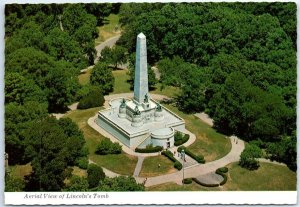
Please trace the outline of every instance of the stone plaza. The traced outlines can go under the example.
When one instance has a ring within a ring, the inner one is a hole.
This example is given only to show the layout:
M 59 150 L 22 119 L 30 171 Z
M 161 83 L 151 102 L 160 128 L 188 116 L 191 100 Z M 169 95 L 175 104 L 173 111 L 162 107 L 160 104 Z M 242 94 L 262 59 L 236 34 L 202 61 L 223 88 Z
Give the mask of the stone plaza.
M 104 110 L 98 111 L 98 116 L 95 121 L 99 126 L 122 142 L 123 144 L 132 149 L 139 148 L 144 148 L 148 145 L 161 146 L 164 148 L 169 148 L 174 146 L 174 135 L 175 131 L 179 131 L 183 132 L 185 129 L 185 123 L 183 119 L 150 97 L 148 86 L 148 76 L 147 55 L 146 36 L 141 32 L 137 37 L 136 48 L 136 61 L 135 68 L 134 91 L 134 97 L 131 99 L 120 97 L 110 100 L 109 105 L 110 107 Z

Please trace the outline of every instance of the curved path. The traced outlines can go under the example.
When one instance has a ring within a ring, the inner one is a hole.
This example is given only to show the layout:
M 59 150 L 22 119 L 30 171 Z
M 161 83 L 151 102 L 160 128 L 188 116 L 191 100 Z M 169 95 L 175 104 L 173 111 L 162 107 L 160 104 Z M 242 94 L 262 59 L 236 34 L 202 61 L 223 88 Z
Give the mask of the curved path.
M 240 155 L 244 148 L 244 142 L 240 139 L 237 145 L 235 141 L 233 140 L 237 138 L 230 137 L 229 139 L 231 140 L 232 148 L 230 152 L 224 157 L 218 160 L 213 161 L 205 164 L 198 164 L 184 169 L 184 178 L 191 178 L 206 174 L 212 172 L 216 172 L 214 171 L 218 168 L 223 167 L 230 163 L 239 161 Z M 153 177 L 148 178 L 146 183 L 145 185 L 146 187 L 150 186 L 157 185 L 169 182 L 174 182 L 178 184 L 182 184 L 183 172 L 183 170 L 182 170 L 175 173 L 169 174 Z

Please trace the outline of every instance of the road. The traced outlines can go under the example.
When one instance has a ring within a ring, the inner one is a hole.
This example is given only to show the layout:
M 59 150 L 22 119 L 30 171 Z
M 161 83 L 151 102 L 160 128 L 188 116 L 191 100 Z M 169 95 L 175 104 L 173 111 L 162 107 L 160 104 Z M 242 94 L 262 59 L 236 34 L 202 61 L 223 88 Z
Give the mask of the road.
M 101 55 L 101 51 L 106 47 L 110 47 L 110 48 L 114 46 L 115 45 L 117 41 L 121 36 L 120 34 L 117 35 L 109 39 L 102 43 L 101 43 L 95 47 L 95 48 L 97 52 L 97 57 L 95 61 L 95 64 L 98 60 L 98 57 L 102 56 Z

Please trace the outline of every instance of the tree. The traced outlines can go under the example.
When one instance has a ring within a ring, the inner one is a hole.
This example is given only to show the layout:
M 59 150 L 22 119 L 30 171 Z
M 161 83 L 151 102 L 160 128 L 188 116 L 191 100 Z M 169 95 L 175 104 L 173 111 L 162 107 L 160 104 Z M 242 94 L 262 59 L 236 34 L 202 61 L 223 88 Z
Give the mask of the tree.
M 88 175 L 87 180 L 88 180 L 89 188 L 93 188 L 97 186 L 98 186 L 99 182 L 105 178 L 105 175 L 102 168 L 99 166 L 95 164 L 90 164 L 87 170 Z
M 117 69 L 118 65 L 120 65 L 126 63 L 127 59 L 126 55 L 127 49 L 119 46 L 115 46 L 111 48 L 107 47 L 105 47 L 101 52 L 101 61 L 103 61 L 109 64 L 112 64 L 115 69 Z
M 114 81 L 114 77 L 111 70 L 106 63 L 104 63 L 98 62 L 94 67 L 91 73 L 90 82 L 92 85 L 99 86 L 103 92 L 103 94 L 108 94 L 108 93 L 113 91 Z
M 119 177 L 111 178 L 107 178 L 107 177 L 102 181 L 100 183 L 94 190 L 97 191 L 127 191 L 144 191 L 144 187 L 142 184 L 138 184 L 132 176 L 127 177 L 123 176 L 117 176 Z
M 79 109 L 85 109 L 89 108 L 98 107 L 103 105 L 105 101 L 102 91 L 99 86 L 92 86 L 94 87 L 90 87 L 90 91 L 80 99 L 79 103 L 77 107 Z
M 24 143 L 25 143 L 25 155 L 31 162 L 33 171 L 27 178 L 26 190 L 35 191 L 60 191 L 64 186 L 64 179 L 68 176 L 65 172 L 67 166 L 72 160 L 76 160 L 82 154 L 80 154 L 84 141 L 75 135 L 79 132 L 74 130 L 69 120 L 58 121 L 53 117 L 47 117 L 47 118 L 33 122 L 31 127 L 26 132 Z M 66 129 L 65 129 L 61 126 L 66 126 Z
M 83 151 L 83 147 L 85 143 L 85 140 L 83 134 L 79 128 L 76 123 L 75 123 L 69 118 L 60 118 L 58 122 L 59 126 L 64 130 L 64 134 L 68 137 L 66 145 L 66 149 L 68 153 L 68 157 L 66 158 L 67 164 L 71 166 L 76 164 L 80 158 L 81 160 L 82 158 L 83 157 L 87 157 L 87 153 Z
M 14 102 L 18 104 L 25 104 L 23 103 L 27 101 L 31 101 L 46 102 L 47 101 L 46 97 L 45 97 L 41 88 L 35 84 L 35 82 L 31 79 L 26 78 L 19 73 L 15 72 L 9 72 L 5 74 L 5 103 L 9 103 Z
M 5 179 L 5 192 L 22 192 L 25 186 L 24 181 L 20 178 L 15 177 L 11 174 L 7 174 L 6 172 Z
M 45 39 L 46 47 L 46 52 L 57 60 L 65 60 L 70 62 L 74 64 L 73 65 L 79 69 L 85 68 L 87 65 L 87 61 L 83 59 L 85 59 L 84 55 L 80 46 L 79 43 L 74 40 L 70 36 L 66 31 L 62 31 L 58 28 L 53 28 L 48 34 Z
M 83 49 L 83 50 L 86 55 L 87 59 L 91 65 L 94 64 L 94 60 L 96 52 L 94 48 L 94 40 L 97 36 L 98 38 L 97 22 L 96 17 L 92 15 L 87 13 L 82 4 L 70 4 L 64 9 L 63 14 L 62 23 L 64 28 L 79 44 Z
M 7 41 L 6 42 L 5 53 L 8 54 L 12 53 L 21 48 L 31 47 L 40 50 L 41 50 L 45 47 L 44 40 L 45 34 L 43 33 L 41 28 L 38 24 L 33 21 L 29 21 L 23 24 L 21 28 L 16 31 L 13 36 L 9 37 Z
M 19 105 L 15 103 L 6 104 L 5 107 L 5 150 L 9 155 L 9 161 L 10 165 L 27 163 L 29 160 L 24 157 L 25 147 L 24 138 L 26 134 L 26 130 L 27 130 L 32 126 L 31 123 L 37 120 L 42 119 L 48 116 L 47 109 L 47 104 L 37 102 L 29 101 L 24 103 L 24 105 Z
M 259 163 L 256 159 L 256 158 L 260 158 L 262 156 L 262 152 L 260 148 L 258 146 L 254 145 L 246 145 L 246 147 L 242 153 L 240 157 L 239 165 L 242 167 L 246 168 L 250 170 L 255 170 L 259 168 Z
M 55 67 L 50 70 L 45 78 L 46 93 L 49 105 L 49 111 L 57 111 L 66 110 L 68 105 L 74 101 L 74 99 L 76 92 L 79 87 L 78 81 L 77 77 L 72 76 L 74 75 L 72 73 L 64 69 L 67 68 L 71 71 L 75 71 L 74 70 L 69 68 L 73 68 L 71 64 L 69 64 L 66 62 L 58 62 Z
M 288 167 L 294 171 L 296 171 L 297 167 L 297 152 L 296 147 L 297 143 L 297 139 L 295 135 L 295 130 L 292 135 L 293 136 L 282 136 L 280 141 L 267 143 L 267 146 L 266 151 L 270 159 L 286 163 Z
M 88 187 L 89 185 L 86 178 L 74 175 L 70 178 L 70 182 L 69 182 L 64 190 L 67 191 L 75 192 L 78 191 L 82 192 L 84 191 L 88 191 Z
M 94 3 L 87 3 L 89 4 L 84 4 L 84 6 L 88 13 L 94 15 L 97 19 L 97 25 L 102 25 L 106 17 L 110 14 L 112 9 L 116 3 L 113 4 L 109 3 L 100 3 L 102 4 Z

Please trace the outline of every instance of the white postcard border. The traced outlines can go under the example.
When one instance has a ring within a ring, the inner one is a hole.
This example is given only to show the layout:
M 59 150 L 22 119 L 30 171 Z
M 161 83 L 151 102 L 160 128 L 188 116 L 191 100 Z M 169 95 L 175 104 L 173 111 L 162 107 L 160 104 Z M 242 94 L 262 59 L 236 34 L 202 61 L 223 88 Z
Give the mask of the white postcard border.
M 275 191 L 271 192 L 267 191 L 260 192 L 250 191 L 238 191 L 227 192 L 221 191 L 219 192 L 5 192 L 5 204 L 8 205 L 32 205 L 44 205 L 73 204 L 81 205 L 98 204 L 110 205 L 114 204 L 123 205 L 130 204 L 134 205 L 141 204 L 145 205 L 156 204 L 164 205 L 165 204 L 171 205 L 178 204 L 297 204 L 297 191 Z

